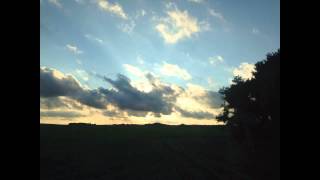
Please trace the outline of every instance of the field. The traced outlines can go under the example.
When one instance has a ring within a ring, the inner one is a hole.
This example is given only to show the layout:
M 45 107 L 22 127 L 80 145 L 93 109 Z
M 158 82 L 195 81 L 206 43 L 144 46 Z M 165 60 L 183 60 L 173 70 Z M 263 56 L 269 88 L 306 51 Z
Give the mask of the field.
M 224 126 L 181 126 L 147 125 L 143 126 L 133 125 L 93 126 L 84 126 L 40 125 L 40 180 L 46 180 L 53 179 L 80 180 L 84 179 L 89 180 L 123 179 L 138 180 L 146 179 L 149 180 L 187 179 L 240 180 L 251 180 L 245 173 L 246 155 L 240 151 L 231 139 Z

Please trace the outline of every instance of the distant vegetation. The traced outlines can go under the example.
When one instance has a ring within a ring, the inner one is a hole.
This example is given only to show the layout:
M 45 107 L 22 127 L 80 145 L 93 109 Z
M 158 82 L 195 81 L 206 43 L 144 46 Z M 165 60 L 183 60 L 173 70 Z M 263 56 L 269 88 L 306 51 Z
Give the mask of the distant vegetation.
M 97 124 L 87 123 L 70 123 L 67 125 L 72 126 L 94 126 Z

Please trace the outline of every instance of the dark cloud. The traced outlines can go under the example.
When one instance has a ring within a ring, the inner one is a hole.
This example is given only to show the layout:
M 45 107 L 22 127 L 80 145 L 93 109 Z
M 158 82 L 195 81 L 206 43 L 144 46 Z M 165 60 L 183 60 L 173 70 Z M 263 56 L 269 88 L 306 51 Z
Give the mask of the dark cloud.
M 141 117 L 145 117 L 148 113 L 147 111 L 135 111 L 127 110 L 128 115 L 131 116 Z
M 146 116 L 148 112 L 152 112 L 154 116 L 159 117 L 163 114 L 167 115 L 171 114 L 176 98 L 180 95 L 169 86 L 161 82 L 150 73 L 146 74 L 146 77 L 153 88 L 150 92 L 143 92 L 132 86 L 129 78 L 123 75 L 119 74 L 115 80 L 99 75 L 95 75 L 98 77 L 109 83 L 113 87 L 112 89 L 100 88 L 92 90 L 83 88 L 77 80 L 72 75 L 64 75 L 53 69 L 43 67 L 45 68 L 40 68 L 40 106 L 48 109 L 58 107 L 76 107 L 76 104 L 71 100 L 76 100 L 82 104 L 99 109 L 106 109 L 106 105 L 112 104 L 125 111 L 132 116 L 137 116 L 141 117 Z M 214 108 L 219 108 L 222 102 L 223 102 L 221 96 L 215 92 L 207 91 L 206 95 L 199 97 L 194 97 L 199 101 L 207 104 Z M 214 118 L 214 116 L 207 112 L 189 112 L 178 108 L 178 110 L 183 116 L 201 119 L 207 118 L 208 119 Z M 105 116 L 115 116 L 116 114 L 109 112 L 105 112 Z M 186 91 L 180 87 L 180 94 Z M 61 96 L 67 97 L 62 102 Z
M 74 77 L 70 75 L 59 77 L 54 74 L 58 72 L 53 69 L 44 67 L 40 68 L 40 97 L 47 98 L 57 97 L 61 96 L 65 96 L 76 100 L 84 104 L 92 107 L 101 109 L 105 108 L 107 102 L 104 95 L 100 93 L 96 90 L 88 90 L 84 89 Z
M 207 104 L 212 108 L 220 108 L 223 103 L 223 99 L 221 95 L 217 92 L 210 91 L 206 91 L 206 94 L 205 95 L 200 97 L 196 97 L 196 99 Z
M 187 111 L 177 107 L 174 108 L 179 112 L 180 112 L 183 117 L 189 117 L 199 119 L 212 119 L 216 117 L 212 114 L 208 112 L 200 111 L 193 112 Z
M 47 97 L 66 96 L 70 96 L 76 94 L 81 93 L 83 89 L 82 88 L 78 82 L 71 76 L 58 77 L 55 73 L 56 71 L 52 69 L 46 67 L 42 68 L 40 66 L 40 96 L 43 97 Z
M 57 97 L 52 97 L 44 98 L 40 97 L 40 108 L 43 109 L 51 109 L 63 107 L 63 108 L 67 108 L 69 106 L 66 103 L 59 98 Z
M 103 77 L 104 80 L 112 85 L 116 89 L 110 90 L 99 88 L 100 92 L 105 95 L 108 101 L 112 103 L 117 105 L 119 108 L 124 109 L 136 111 L 142 111 L 159 113 L 166 114 L 170 114 L 172 111 L 172 97 L 169 95 L 172 95 L 174 91 L 169 87 L 165 86 L 157 87 L 153 88 L 153 90 L 149 92 L 144 92 L 140 91 L 134 87 L 130 83 L 130 79 L 123 75 L 119 74 L 117 80 L 113 80 L 109 78 Z
M 106 99 L 105 95 L 104 95 L 97 90 L 88 90 L 84 91 L 80 94 L 75 95 L 74 98 L 76 99 L 83 104 L 99 109 L 105 109 L 105 108 L 108 103 L 107 99 Z
M 76 101 L 69 98 L 53 97 L 40 97 L 40 108 L 43 109 L 47 109 L 64 108 L 75 109 L 82 110 L 83 108 L 82 104 L 76 103 Z
M 117 105 L 119 108 L 130 111 L 129 113 L 138 115 L 139 116 L 146 112 L 150 112 L 166 114 L 170 114 L 172 111 L 172 101 L 175 100 L 173 96 L 173 90 L 169 86 L 152 84 L 154 87 L 152 91 L 147 93 L 138 90 L 130 84 L 130 79 L 123 75 L 119 74 L 116 81 L 106 77 L 102 77 L 105 81 L 111 84 L 114 89 L 108 90 L 110 89 L 101 88 L 94 90 L 87 90 L 83 88 L 73 76 L 64 76 L 58 77 L 54 69 L 46 68 L 40 68 L 40 97 L 49 98 L 64 96 L 77 100 L 81 103 L 95 108 L 104 109 L 108 103 Z M 64 106 L 57 101 L 51 103 L 56 103 L 55 105 L 59 105 Z M 153 78 L 152 74 L 147 77 Z M 53 104 L 48 106 L 55 106 Z

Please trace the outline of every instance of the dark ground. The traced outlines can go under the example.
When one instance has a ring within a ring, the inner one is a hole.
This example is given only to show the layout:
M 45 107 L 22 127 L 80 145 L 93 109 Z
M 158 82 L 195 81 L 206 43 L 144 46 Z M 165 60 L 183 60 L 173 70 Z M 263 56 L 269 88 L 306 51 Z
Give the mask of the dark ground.
M 245 173 L 246 163 L 246 157 L 232 141 L 224 126 L 175 126 L 155 125 L 137 126 L 139 125 L 89 126 L 70 126 L 48 125 L 40 125 L 40 180 L 58 179 L 71 180 L 92 180 L 121 179 L 140 180 L 144 179 L 151 180 L 155 179 L 164 180 L 172 179 L 176 180 L 183 179 L 192 179 L 199 180 L 203 179 L 218 180 L 251 180 Z

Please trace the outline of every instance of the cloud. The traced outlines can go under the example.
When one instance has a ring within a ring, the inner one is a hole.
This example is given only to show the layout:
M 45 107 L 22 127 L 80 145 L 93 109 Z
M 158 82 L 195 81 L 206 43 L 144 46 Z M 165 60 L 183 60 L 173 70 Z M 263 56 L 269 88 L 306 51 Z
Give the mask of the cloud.
M 224 60 L 222 56 L 218 55 L 219 56 L 209 57 L 208 59 L 210 64 L 215 65 L 219 63 L 225 62 L 224 61 Z
M 260 34 L 260 33 L 259 29 L 255 28 L 253 28 L 252 31 L 252 33 L 256 35 L 259 34 Z
M 72 75 L 64 74 L 57 70 L 45 67 L 40 67 L 40 110 L 46 113 L 41 113 L 41 118 L 46 118 L 41 122 L 47 122 L 53 118 L 63 118 L 68 119 L 69 115 L 73 119 L 84 120 L 90 116 L 90 119 L 95 119 L 94 122 L 104 122 L 112 120 L 113 121 L 118 118 L 117 122 L 123 122 L 128 120 L 128 116 L 133 122 L 140 123 L 150 123 L 150 118 L 168 118 L 169 115 L 176 118 L 185 117 L 190 120 L 195 119 L 199 119 L 214 120 L 214 116 L 220 113 L 219 105 L 220 101 L 218 92 L 209 91 L 198 85 L 188 83 L 186 89 L 176 85 L 163 83 L 159 78 L 150 73 L 143 74 L 147 82 L 143 82 L 150 87 L 150 91 L 143 91 L 136 87 L 132 81 L 126 76 L 119 74 L 115 80 L 109 78 L 104 76 L 98 75 L 96 76 L 113 86 L 109 89 L 101 87 L 93 90 L 84 88 L 76 78 Z M 79 112 L 82 116 L 78 116 L 74 113 L 66 113 L 64 112 Z
M 75 111 L 40 111 L 40 117 L 61 117 L 69 119 L 80 117 L 85 116 L 80 113 Z
M 82 65 L 82 61 L 80 59 L 76 59 L 76 63 L 80 65 Z
M 205 1 L 203 0 L 188 0 L 189 2 L 198 3 L 203 3 Z
M 55 6 L 59 8 L 62 8 L 62 3 L 61 5 L 60 0 L 48 0 L 49 3 L 54 5 Z
M 208 77 L 207 80 L 208 86 L 211 88 L 218 88 L 218 85 L 212 77 Z
M 88 81 L 89 79 L 89 75 L 86 71 L 78 69 L 75 71 L 76 75 L 77 76 L 84 80 L 84 81 Z
M 80 84 L 73 76 L 69 75 L 65 75 L 62 73 L 54 69 L 44 67 L 40 67 L 40 96 L 47 97 L 64 96 L 68 96 L 72 94 L 76 94 L 82 91 L 82 86 L 81 88 Z
M 144 63 L 144 59 L 139 55 L 138 54 L 137 59 L 138 63 L 141 65 L 145 64 Z
M 64 96 L 69 97 L 78 101 L 83 104 L 97 108 L 104 108 L 107 104 L 105 97 L 96 90 L 88 90 L 83 88 L 78 80 L 74 76 L 70 75 L 65 75 L 57 70 L 45 67 L 40 67 L 40 97 L 48 98 L 49 97 L 55 97 Z
M 136 25 L 135 21 L 131 19 L 130 21 L 126 23 L 122 23 L 119 25 L 118 26 L 119 29 L 124 32 L 130 34 L 132 33 Z
M 104 42 L 103 40 L 90 34 L 86 34 L 85 36 L 87 39 L 95 41 L 101 44 L 105 43 Z
M 135 19 L 137 19 L 146 15 L 147 13 L 144 9 L 140 9 L 142 10 L 137 11 L 135 17 L 134 15 Z
M 73 0 L 77 3 L 80 4 L 84 4 L 85 2 L 85 0 Z
M 177 43 L 179 41 L 183 39 L 190 38 L 194 34 L 198 33 L 202 30 L 200 24 L 199 24 L 197 19 L 193 17 L 186 11 L 181 11 L 177 9 L 173 9 L 175 10 L 169 10 L 165 13 L 167 13 L 167 17 L 164 18 L 160 18 L 158 23 L 155 28 L 160 34 L 165 41 L 166 43 L 171 44 Z M 175 5 L 171 5 L 166 8 L 170 8 Z
M 97 3 L 98 1 L 98 6 L 103 10 L 106 12 L 107 12 L 117 15 L 117 16 L 122 18 L 126 20 L 127 18 L 128 20 L 128 17 L 124 11 L 121 5 L 117 3 L 113 3 L 113 4 L 108 2 L 107 0 L 98 0 Z
M 41 97 L 40 95 L 40 109 L 44 109 L 48 110 L 55 109 L 62 109 L 60 108 L 67 109 L 74 109 L 81 110 L 83 109 L 83 105 L 79 102 L 68 97 L 61 96 L 55 97 Z
M 220 94 L 217 92 L 207 90 L 201 86 L 189 83 L 188 82 L 186 93 L 187 93 L 187 97 L 191 97 L 199 102 L 203 104 L 207 104 L 209 107 L 214 108 L 220 108 L 223 102 L 223 100 Z
M 79 49 L 79 48 L 73 45 L 67 44 L 66 46 L 67 50 L 68 50 L 73 53 L 76 54 L 81 54 L 84 52 L 80 50 Z
M 181 114 L 181 116 L 188 117 L 190 117 L 202 119 L 214 119 L 216 115 L 218 115 L 222 112 L 222 108 L 220 107 L 223 102 L 223 100 L 220 94 L 216 92 L 207 90 L 201 86 L 194 84 L 188 83 L 186 89 L 182 89 L 182 93 L 181 91 L 176 98 L 176 102 L 174 108 L 175 110 Z
M 171 76 L 178 77 L 185 80 L 189 80 L 193 78 L 192 77 L 188 72 L 188 71 L 182 68 L 177 65 L 173 64 L 169 64 L 165 62 L 164 61 L 163 65 L 160 70 L 161 73 L 166 76 Z
M 140 91 L 133 87 L 130 83 L 130 80 L 126 76 L 119 74 L 117 80 L 113 80 L 107 77 L 103 77 L 104 80 L 112 85 L 115 89 L 108 90 L 106 89 L 100 89 L 100 92 L 104 94 L 108 100 L 110 102 L 117 105 L 119 108 L 137 111 L 146 111 L 165 114 L 170 114 L 172 110 L 172 99 L 170 95 L 173 95 L 173 90 L 169 87 L 154 87 L 154 89 L 148 93 Z
M 226 23 L 226 21 L 223 15 L 215 10 L 211 8 L 210 10 L 209 8 L 209 14 L 214 17 L 220 20 L 221 22 Z
M 238 76 L 245 80 L 249 80 L 253 78 L 254 77 L 253 72 L 257 71 L 255 70 L 255 66 L 254 64 L 250 64 L 245 62 L 243 63 L 241 63 L 238 68 L 234 68 L 233 73 L 234 76 Z
M 128 73 L 129 71 L 129 73 L 138 77 L 143 77 L 145 76 L 145 72 L 142 71 L 137 67 L 127 64 L 123 64 L 123 66 Z
M 178 107 L 174 108 L 182 115 L 180 116 L 193 118 L 200 119 L 212 119 L 216 117 L 212 114 L 208 112 L 200 111 L 187 111 L 180 108 L 176 108 Z

